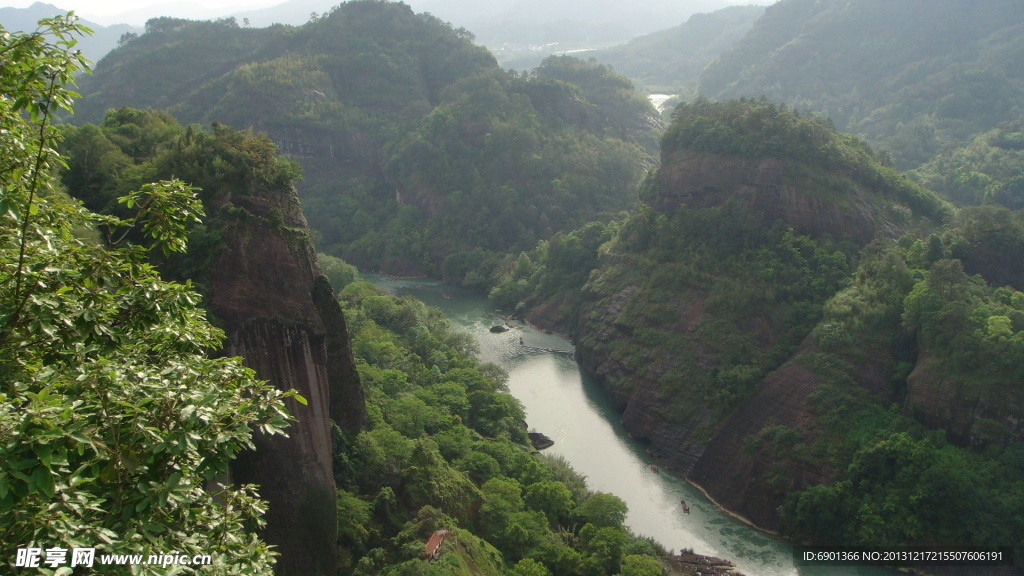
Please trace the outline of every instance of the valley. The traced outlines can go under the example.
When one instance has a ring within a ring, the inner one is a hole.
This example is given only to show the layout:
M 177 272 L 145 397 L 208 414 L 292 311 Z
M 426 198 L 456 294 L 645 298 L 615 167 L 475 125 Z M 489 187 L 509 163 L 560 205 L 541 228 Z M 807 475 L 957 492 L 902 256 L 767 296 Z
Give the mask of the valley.
M 1021 11 L 1015 2 L 781 0 L 769 6 L 713 6 L 618 46 L 511 65 L 469 30 L 399 1 L 352 0 L 286 25 L 159 16 L 122 40 L 85 76 L 71 37 L 80 32 L 72 16 L 42 21 L 42 32 L 3 35 L 3 213 L 0 304 L 4 457 L 0 470 L 0 512 L 25 511 L 0 524 L 0 540 L 29 543 L 30 517 L 84 498 L 78 523 L 47 531 L 48 545 L 77 545 L 74 533 L 102 534 L 113 550 L 136 550 L 142 531 L 170 547 L 206 525 L 179 517 L 193 501 L 206 516 L 244 525 L 245 540 L 226 545 L 222 574 L 250 564 L 257 574 L 657 576 L 673 569 L 668 554 L 684 548 L 733 561 L 747 575 L 840 573 L 793 564 L 791 545 L 1009 547 L 1024 554 L 1024 188 Z M 228 515 L 210 492 L 215 481 L 238 486 L 247 520 Z M 222 369 L 224 393 L 208 411 L 194 372 Z M 211 423 L 212 413 L 234 432 L 179 436 L 175 430 Z M 144 401 L 108 400 L 121 382 L 146 389 Z M 268 398 L 259 413 L 232 387 L 243 382 Z M 537 455 L 528 441 L 531 426 L 557 442 Z M 173 440 L 119 447 L 119 436 Z M 1019 567 L 971 568 L 979 574 L 1018 574 Z M 114 520 L 92 497 L 126 507 Z M 170 505 L 167 525 L 153 501 Z M 426 540 L 443 545 L 421 559 Z M 361 281 L 359 270 L 392 280 Z M 509 14 L 493 5 L 495 26 Z

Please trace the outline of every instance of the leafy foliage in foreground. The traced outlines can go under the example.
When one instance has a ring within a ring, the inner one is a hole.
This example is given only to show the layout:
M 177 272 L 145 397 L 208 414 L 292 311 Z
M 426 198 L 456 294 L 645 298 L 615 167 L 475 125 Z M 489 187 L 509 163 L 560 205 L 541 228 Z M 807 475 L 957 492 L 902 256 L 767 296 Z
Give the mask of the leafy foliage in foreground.
M 388 296 L 367 282 L 355 281 L 340 290 L 362 381 L 367 387 L 370 428 L 352 438 L 336 430 L 335 469 L 339 487 L 339 542 L 344 573 L 357 575 L 466 574 L 563 575 L 578 576 L 663 574 L 657 555 L 664 552 L 649 541 L 635 538 L 623 527 L 626 505 L 614 495 L 589 492 L 584 481 L 561 460 L 532 454 L 526 442 L 522 406 L 504 390 L 501 368 L 476 363 L 471 336 L 454 331 L 440 312 L 410 298 Z M 439 528 L 452 531 L 437 562 L 421 560 L 426 539 Z
M 177 181 L 146 185 L 123 201 L 133 214 L 130 220 L 90 213 L 52 187 L 51 172 L 64 161 L 52 148 L 58 137 L 49 120 L 58 107 L 71 110 L 71 76 L 85 65 L 73 50 L 73 35 L 81 32 L 71 15 L 42 21 L 38 31 L 23 35 L 0 30 L 0 175 L 0 422 L 0 540 L 9 546 L 53 548 L 99 547 L 98 554 L 153 554 L 174 551 L 188 555 L 212 554 L 216 574 L 272 574 L 273 553 L 252 531 L 261 526 L 264 507 L 253 486 L 205 489 L 206 483 L 226 473 L 229 460 L 251 445 L 252 426 L 273 435 L 288 424 L 283 393 L 260 381 L 236 358 L 209 359 L 206 354 L 219 348 L 223 334 L 208 323 L 190 286 L 164 282 L 148 262 L 146 254 L 155 248 L 167 255 L 185 250 L 185 225 L 203 215 L 194 190 Z M 128 229 L 139 228 L 142 244 L 108 246 L 82 240 L 75 234 L 101 227 L 122 238 Z M 104 567 L 110 573 L 127 573 L 129 567 Z M 140 566 L 139 573 L 156 574 L 155 568 Z

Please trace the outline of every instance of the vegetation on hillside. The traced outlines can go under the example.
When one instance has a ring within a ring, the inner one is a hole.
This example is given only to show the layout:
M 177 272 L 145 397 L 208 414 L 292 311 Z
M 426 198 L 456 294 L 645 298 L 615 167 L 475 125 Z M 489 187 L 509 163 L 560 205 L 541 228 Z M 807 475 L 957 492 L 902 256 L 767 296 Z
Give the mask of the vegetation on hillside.
M 358 280 L 341 287 L 339 295 L 348 320 L 361 379 L 366 387 L 370 422 L 368 429 L 353 437 L 335 430 L 335 471 L 339 487 L 339 544 L 344 574 L 366 575 L 449 574 L 579 575 L 657 576 L 664 573 L 658 556 L 665 551 L 650 541 L 636 538 L 623 526 L 627 506 L 613 495 L 588 491 L 585 481 L 561 459 L 534 454 L 527 441 L 522 406 L 504 390 L 504 373 L 495 365 L 480 365 L 472 356 L 474 345 L 469 335 L 454 331 L 440 311 L 408 297 L 395 298 L 366 282 Z M 423 560 L 424 544 L 432 533 L 443 528 L 451 532 L 436 563 Z
M 735 289 L 753 293 L 763 290 L 754 286 L 761 283 L 768 300 L 803 298 L 802 285 L 817 285 L 813 298 L 819 305 L 832 294 L 822 286 L 835 290 L 841 283 L 831 266 L 812 262 L 839 253 L 851 263 L 857 248 L 836 239 L 812 238 L 793 233 L 784 223 L 770 223 L 723 196 L 720 207 L 708 209 L 681 207 L 677 213 L 660 213 L 644 204 L 626 219 L 612 224 L 593 223 L 538 244 L 534 250 L 491 267 L 492 299 L 509 310 L 520 302 L 537 303 L 559 297 L 578 302 L 591 271 L 599 266 L 598 248 L 613 238 L 617 240 L 600 251 L 612 262 L 621 254 L 630 263 L 614 269 L 629 269 L 630 278 L 656 278 L 642 284 L 662 284 L 652 302 L 686 287 L 706 289 L 716 282 L 736 283 Z M 843 205 L 851 187 L 847 179 L 870 191 L 878 205 L 890 205 L 889 216 L 904 226 L 914 226 L 910 213 L 940 222 L 952 214 L 950 205 L 886 166 L 887 158 L 853 136 L 839 133 L 831 123 L 765 100 L 740 99 L 716 104 L 700 97 L 692 103 L 679 105 L 672 115 L 673 120 L 661 140 L 662 162 L 670 167 L 676 154 L 683 150 L 735 158 L 774 158 L 786 161 L 788 173 L 803 174 L 796 184 L 801 194 L 827 198 Z M 639 192 L 642 202 L 656 205 L 663 193 L 658 186 L 658 173 L 652 171 Z M 733 310 L 736 317 L 759 310 L 769 315 L 770 304 L 752 301 Z M 789 277 L 775 259 L 809 268 Z M 801 252 L 796 261 L 780 256 L 781 252 Z M 652 314 L 652 320 L 673 324 L 668 318 Z M 681 264 L 691 274 L 667 270 Z
M 927 163 L 908 173 L 923 185 L 944 195 L 960 205 L 996 204 L 1015 210 L 1024 209 L 1024 118 L 1001 124 L 996 128 L 978 135 L 955 147 L 941 152 Z
M 672 122 L 661 141 L 663 159 L 671 158 L 672 153 L 680 149 L 749 158 L 771 157 L 803 164 L 812 170 L 846 176 L 870 189 L 879 196 L 887 196 L 911 209 L 917 214 L 938 222 L 950 214 L 950 206 L 931 192 L 913 183 L 892 169 L 888 155 L 874 150 L 862 140 L 852 135 L 838 132 L 831 121 L 796 111 L 763 98 L 758 100 L 742 99 L 717 103 L 699 97 L 694 102 L 681 104 L 672 112 Z
M 910 237 L 874 246 L 864 254 L 852 284 L 829 300 L 813 337 L 820 350 L 796 360 L 809 365 L 822 382 L 810 400 L 820 432 L 811 443 L 796 433 L 781 458 L 792 465 L 797 453 L 826 459 L 836 472 L 829 483 L 790 494 L 781 514 L 788 535 L 814 543 L 884 545 L 910 544 L 1015 545 L 1020 552 L 1024 527 L 1024 446 L 1008 422 L 1024 409 L 1024 400 L 1019 389 L 1024 363 L 1024 293 L 1009 287 L 995 288 L 979 276 L 968 277 L 955 257 L 964 247 L 963 229 L 955 226 L 941 239 L 934 235 L 926 242 Z M 984 414 L 962 413 L 940 423 L 921 405 L 935 386 L 944 386 L 961 402 L 984 407 Z M 870 357 L 886 357 L 890 391 L 877 397 L 857 384 L 858 368 Z M 923 424 L 943 426 L 931 430 Z
M 242 28 L 230 21 L 198 22 L 170 19 L 150 20 L 146 33 L 111 53 L 82 84 L 83 103 L 74 122 L 102 122 L 108 108 L 165 108 L 182 122 L 219 123 L 266 133 L 284 154 L 303 163 L 304 177 L 298 188 L 321 249 L 368 269 L 404 274 L 442 275 L 447 257 L 479 248 L 496 252 L 526 249 L 541 240 L 631 207 L 642 168 L 653 163 L 659 126 L 657 113 L 626 79 L 599 65 L 565 57 L 551 58 L 530 74 L 502 71 L 485 48 L 474 45 L 472 35 L 401 3 L 359 0 L 343 4 L 301 27 Z
M 771 462 L 769 474 L 748 480 L 789 496 L 779 511 L 784 532 L 797 540 L 825 544 L 929 544 L 1024 545 L 1019 538 L 1024 510 L 1020 432 L 1015 423 L 1024 409 L 1019 383 L 1024 376 L 1024 269 L 1019 258 L 1024 230 L 1021 214 L 996 205 L 956 211 L 879 162 L 885 159 L 854 137 L 837 134 L 829 124 L 765 101 L 742 100 L 716 104 L 700 99 L 678 109 L 663 141 L 664 171 L 677 151 L 687 149 L 740 158 L 769 156 L 852 177 L 878 193 L 877 202 L 897 197 L 917 215 L 931 215 L 932 223 L 896 239 L 881 238 L 865 247 L 794 233 L 785 222 L 767 222 L 743 204 L 726 199 L 713 207 L 680 206 L 663 212 L 644 206 L 613 226 L 586 227 L 566 235 L 562 245 L 580 249 L 575 258 L 558 265 L 548 246 L 520 258 L 491 296 L 506 306 L 516 299 L 532 304 L 576 293 L 577 346 L 623 369 L 610 371 L 606 384 L 612 392 L 642 379 L 655 382 L 653 408 L 659 421 L 685 426 L 703 422 L 695 433 L 709 439 L 718 423 L 754 394 L 773 369 L 803 365 L 818 384 L 809 401 L 813 411 L 798 422 L 778 422 L 745 439 L 744 451 Z M 805 489 L 798 480 L 804 470 L 818 470 L 827 481 Z M 665 192 L 651 176 L 640 196 L 652 202 Z M 568 281 L 552 291 L 554 277 Z
M 242 30 L 234 23 L 154 19 L 84 83 L 94 125 L 52 127 L 50 113 L 72 107 L 66 85 L 82 61 L 66 53 L 74 27 L 67 18 L 48 21 L 58 46 L 37 35 L 2 35 L 0 262 L 0 501 L 2 541 L 79 546 L 105 541 L 112 551 L 142 552 L 144 543 L 204 553 L 187 534 L 209 534 L 223 543 L 221 572 L 269 572 L 273 557 L 253 533 L 262 507 L 251 486 L 214 495 L 202 489 L 249 441 L 250 425 L 274 433 L 287 422 L 278 394 L 232 360 L 205 358 L 222 337 L 198 306 L 210 258 L 220 247 L 217 221 L 200 222 L 201 203 L 233 189 L 292 184 L 299 176 L 298 163 L 277 156 L 278 147 L 305 165 L 304 201 L 351 328 L 353 348 L 369 402 L 369 426 L 355 435 L 334 429 L 341 571 L 346 574 L 659 575 L 661 549 L 624 529 L 625 504 L 613 496 L 592 492 L 563 462 L 534 455 L 525 440 L 522 407 L 504 390 L 501 370 L 472 360 L 472 343 L 422 303 L 381 293 L 336 255 L 399 272 L 425 272 L 489 292 L 498 306 L 519 310 L 554 301 L 575 321 L 579 348 L 623 368 L 605 383 L 615 393 L 646 377 L 653 384 L 655 419 L 694 426 L 703 441 L 777 369 L 800 365 L 813 375 L 812 412 L 748 436 L 743 450 L 773 463 L 761 482 L 788 496 L 779 512 L 786 535 L 820 544 L 975 544 L 1024 546 L 1024 453 L 1018 421 L 1024 409 L 1024 284 L 1021 168 L 1016 21 L 964 29 L 980 56 L 956 66 L 901 49 L 905 36 L 940 54 L 927 31 L 950 31 L 951 17 L 996 23 L 1009 1 L 946 7 L 908 36 L 902 19 L 864 20 L 892 3 L 781 2 L 704 80 L 725 95 L 746 86 L 728 79 L 752 53 L 773 55 L 740 76 L 781 100 L 818 108 L 889 147 L 881 153 L 823 120 L 764 99 L 683 104 L 661 142 L 664 163 L 683 150 L 741 159 L 772 157 L 786 163 L 815 200 L 833 201 L 862 189 L 884 229 L 910 233 L 861 246 L 827 233 L 803 234 L 729 197 L 705 207 L 665 202 L 654 170 L 637 195 L 633 185 L 653 154 L 654 115 L 629 82 L 598 63 L 553 56 L 529 75 L 501 71 L 468 34 L 398 3 L 358 0 L 300 26 Z M 860 42 L 880 59 L 826 61 L 810 57 L 827 39 L 839 46 Z M 188 121 L 254 126 L 267 137 L 219 124 L 182 126 L 168 113 L 106 104 L 168 107 Z M 441 528 L 451 531 L 438 562 L 422 560 L 425 539 Z M 926 184 L 973 208 L 956 209 L 894 170 L 892 159 Z M 849 90 L 818 100 L 798 80 L 810 78 Z M 821 26 L 796 36 L 778 22 L 793 17 Z M 797 490 L 794 478 L 812 468 L 825 483 Z M 865 66 L 903 71 L 881 87 Z M 939 147 L 980 131 L 984 133 L 933 158 Z M 186 387 L 171 384 L 170 372 L 194 375 Z M 66 198 L 52 174 L 92 212 Z
M 369 418 L 366 429 L 352 434 L 334 426 L 334 469 L 338 488 L 339 565 L 342 574 L 364 575 L 437 574 L 593 575 L 656 576 L 664 573 L 659 558 L 665 551 L 651 542 L 636 538 L 623 526 L 626 505 L 613 495 L 589 492 L 584 481 L 561 460 L 536 456 L 528 444 L 522 406 L 504 389 L 501 369 L 476 362 L 471 337 L 453 331 L 440 312 L 410 298 L 397 299 L 360 280 L 354 268 L 337 258 L 324 255 L 323 269 L 339 290 L 360 378 L 366 392 Z M 137 179 L 173 172 L 204 188 L 197 197 L 206 203 L 234 190 L 263 186 L 287 186 L 296 176 L 296 165 L 277 156 L 268 139 L 217 124 L 207 131 L 195 125 L 182 127 L 165 113 L 125 109 L 110 111 L 102 124 L 62 128 L 68 164 L 62 175 L 67 188 L 100 209 L 117 211 L 123 207 L 112 199 Z M 219 246 L 219 218 L 189 226 L 200 242 L 183 259 L 158 253 L 151 255 L 170 274 L 201 280 Z M 450 532 L 435 563 L 423 559 L 425 541 L 441 528 Z
M 60 148 L 67 158 L 62 180 L 69 193 L 82 201 L 90 210 L 123 216 L 127 209 L 117 199 L 147 181 L 174 176 L 197 188 L 197 198 L 205 203 L 229 195 L 232 190 L 250 190 L 254 188 L 287 189 L 301 173 L 298 165 L 277 155 L 276 148 L 266 137 L 236 130 L 217 123 L 208 131 L 195 126 L 182 126 L 166 113 L 125 108 L 110 111 L 102 124 L 78 127 L 67 125 L 59 127 L 64 138 Z M 157 254 L 153 258 L 165 276 L 181 281 L 189 280 L 201 292 L 206 292 L 208 268 L 215 253 L 222 246 L 220 228 L 224 223 L 224 218 L 211 218 L 201 222 L 188 223 L 188 230 L 191 240 L 187 255 Z M 133 240 L 139 236 L 137 231 L 129 231 L 126 238 Z

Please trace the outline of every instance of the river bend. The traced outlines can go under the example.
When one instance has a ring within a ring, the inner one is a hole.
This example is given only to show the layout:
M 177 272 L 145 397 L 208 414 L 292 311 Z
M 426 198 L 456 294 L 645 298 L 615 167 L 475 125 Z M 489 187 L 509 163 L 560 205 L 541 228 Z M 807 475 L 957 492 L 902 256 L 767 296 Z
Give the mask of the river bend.
M 897 571 L 867 567 L 799 567 L 794 564 L 791 545 L 728 515 L 683 479 L 664 471 L 655 472 L 643 445 L 631 439 L 619 422 L 619 415 L 597 386 L 582 374 L 573 357 L 573 345 L 563 337 L 544 333 L 514 321 L 510 331 L 492 334 L 490 327 L 505 323 L 500 313 L 489 309 L 486 298 L 436 282 L 375 277 L 371 281 L 397 295 L 411 295 L 443 310 L 455 328 L 471 333 L 480 346 L 480 360 L 501 365 L 509 374 L 508 390 L 524 405 L 530 430 L 544 433 L 556 442 L 545 452 L 564 456 L 578 472 L 586 476 L 590 489 L 611 493 L 623 499 L 629 507 L 626 523 L 634 533 L 655 539 L 668 549 L 677 551 L 687 548 L 702 554 L 730 559 L 745 576 L 893 576 Z M 680 502 L 688 503 L 691 512 L 684 515 Z

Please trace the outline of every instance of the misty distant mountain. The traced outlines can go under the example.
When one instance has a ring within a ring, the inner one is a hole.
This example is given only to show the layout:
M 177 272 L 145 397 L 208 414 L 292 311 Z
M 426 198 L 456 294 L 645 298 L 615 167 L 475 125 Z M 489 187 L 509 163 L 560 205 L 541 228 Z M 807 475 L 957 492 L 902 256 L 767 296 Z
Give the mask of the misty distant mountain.
M 517 30 L 503 29 L 503 24 L 520 23 L 534 29 L 561 22 L 572 21 L 588 26 L 612 26 L 629 31 L 630 37 L 656 31 L 685 21 L 691 14 L 716 10 L 738 3 L 732 0 L 639 0 L 628 2 L 621 0 L 562 0 L 555 2 L 548 0 L 492 0 L 488 2 L 473 0 L 412 0 L 405 2 L 417 12 L 428 12 L 459 27 L 468 28 L 486 45 L 494 39 L 517 40 Z M 248 18 L 251 25 L 260 27 L 278 23 L 297 25 L 308 21 L 312 13 L 322 14 L 340 2 L 329 0 L 290 0 L 273 7 L 233 14 L 240 20 Z M 751 0 L 757 4 L 769 4 L 773 0 Z
M 824 113 L 842 130 L 865 135 L 869 141 L 890 151 L 900 169 L 910 169 L 927 161 L 940 150 L 1022 116 L 1024 89 L 1024 15 L 1020 0 L 986 0 L 978 3 L 961 0 L 858 0 L 782 0 L 768 8 L 746 36 L 707 67 L 701 78 L 699 93 L 714 100 L 765 96 L 772 100 Z
M 194 20 L 210 20 L 225 16 L 230 10 L 223 7 L 215 8 L 209 8 L 197 2 L 188 2 L 177 0 L 153 5 L 137 7 L 118 14 L 112 17 L 119 21 L 131 23 L 143 23 L 152 18 L 164 16 Z M 75 0 L 66 0 L 70 3 Z
M 486 2 L 471 0 L 410 0 L 406 2 L 416 13 L 426 12 L 472 33 L 477 42 L 487 47 L 506 68 L 530 69 L 549 54 L 583 51 L 623 44 L 638 36 L 651 33 L 684 23 L 693 14 L 715 11 L 739 3 L 735 0 L 579 0 L 493 0 Z M 242 27 L 265 27 L 276 23 L 300 25 L 329 12 L 342 2 L 338 0 L 290 0 L 271 7 L 238 12 L 204 8 L 201 4 L 187 2 L 170 2 L 133 9 L 113 17 L 126 22 L 142 22 L 160 15 L 199 21 L 233 16 Z M 88 22 L 96 35 L 82 42 L 83 52 L 96 62 L 117 45 L 118 39 L 126 32 L 142 33 L 141 28 L 121 23 L 107 27 L 94 22 Z M 37 3 L 27 9 L 0 8 L 0 23 L 11 29 L 34 28 L 37 19 L 68 11 L 48 4 Z M 775 0 L 748 0 L 744 3 L 769 4 Z M 65 0 L 70 6 L 75 0 Z
M 653 91 L 689 96 L 695 93 L 703 70 L 711 62 L 746 34 L 766 9 L 762 6 L 731 6 L 711 13 L 694 14 L 685 23 L 675 27 L 635 38 L 625 44 L 592 52 L 588 54 L 602 63 L 611 65 L 616 71 L 634 80 L 638 85 Z
M 733 0 L 641 0 L 626 2 L 618 0 L 496 0 L 481 2 L 474 0 L 409 0 L 408 4 L 417 12 L 426 12 L 474 34 L 478 42 L 489 48 L 506 67 L 527 68 L 534 66 L 547 54 L 605 47 L 626 42 L 637 36 L 657 31 L 685 22 L 692 14 L 717 10 L 738 3 Z M 307 22 L 314 13 L 321 15 L 336 4 L 330 0 L 291 0 L 274 7 L 234 14 L 240 24 L 247 20 L 254 27 L 268 26 L 274 23 L 299 24 Z M 769 4 L 772 0 L 750 0 L 758 4 Z
M 118 42 L 122 35 L 129 32 L 141 34 L 144 29 L 124 24 L 119 24 L 108 27 L 83 19 L 79 22 L 92 29 L 94 35 L 81 38 L 79 42 L 79 47 L 85 56 L 94 62 L 98 62 L 101 58 L 117 46 Z M 37 2 L 26 8 L 0 8 L 0 24 L 10 31 L 32 31 L 36 29 L 38 20 L 54 16 L 66 14 L 70 9 L 60 8 L 54 5 Z

